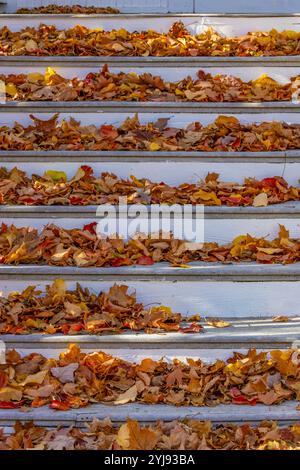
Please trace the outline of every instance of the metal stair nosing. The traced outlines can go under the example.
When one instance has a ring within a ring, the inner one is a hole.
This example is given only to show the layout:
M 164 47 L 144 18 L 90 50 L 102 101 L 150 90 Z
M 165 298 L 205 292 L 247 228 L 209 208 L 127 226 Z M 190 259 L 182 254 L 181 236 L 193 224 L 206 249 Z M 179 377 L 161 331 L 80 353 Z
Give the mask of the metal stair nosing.
M 119 334 L 103 334 L 99 335 L 91 334 L 70 335 L 56 334 L 52 335 L 35 333 L 23 335 L 5 334 L 1 335 L 1 340 L 5 343 L 7 348 L 32 349 L 39 349 L 66 348 L 69 344 L 76 343 L 83 349 L 107 350 L 113 348 L 150 350 L 160 348 L 167 350 L 177 345 L 184 349 L 193 349 L 202 350 L 206 349 L 243 348 L 269 349 L 290 348 L 296 341 L 300 341 L 300 317 L 292 317 L 285 324 L 273 322 L 271 318 L 262 317 L 258 319 L 253 318 L 231 319 L 227 317 L 223 319 L 230 321 L 230 326 L 225 328 L 214 328 L 202 322 L 204 328 L 202 332 L 192 334 L 177 332 L 163 332 L 147 334 L 143 332 L 126 331 Z M 189 323 L 183 322 L 181 326 L 185 327 Z
M 124 405 L 104 405 L 100 404 L 92 405 L 86 408 L 58 412 L 45 407 L 30 409 L 26 412 L 19 410 L 0 410 L 0 426 L 12 426 L 16 420 L 24 422 L 33 421 L 38 425 L 48 426 L 59 425 L 85 427 L 86 422 L 90 422 L 95 418 L 102 419 L 109 417 L 113 422 L 117 423 L 124 422 L 129 417 L 144 423 L 154 423 L 159 420 L 170 421 L 177 419 L 197 419 L 203 421 L 210 420 L 213 424 L 230 423 L 257 423 L 263 420 L 275 420 L 282 424 L 286 424 L 299 422 L 300 414 L 297 408 L 298 402 L 292 401 L 276 405 L 268 406 L 259 404 L 255 406 L 247 405 L 233 405 L 229 404 L 225 405 L 221 404 L 214 407 L 176 406 L 156 404 L 157 405 L 146 405 L 137 403 L 133 403 Z
M 104 101 L 67 101 L 63 102 L 43 101 L 30 101 L 26 102 L 18 101 L 8 101 L 0 105 L 0 113 L 31 112 L 47 113 L 52 112 L 78 112 L 82 113 L 95 112 L 109 112 L 113 113 L 126 112 L 136 112 L 138 113 L 153 112 L 196 113 L 198 114 L 211 112 L 230 113 L 240 114 L 245 113 L 272 113 L 280 111 L 291 113 L 299 113 L 299 103 L 295 103 L 290 101 L 250 102 L 191 102 L 185 101 L 179 102 L 131 101 Z
M 284 203 L 271 205 L 264 207 L 242 206 L 204 206 L 204 215 L 205 219 L 226 219 L 227 217 L 241 219 L 249 218 L 253 219 L 262 218 L 273 218 L 277 217 L 284 218 L 300 218 L 300 201 L 292 201 Z M 75 206 L 69 205 L 61 206 L 55 205 L 51 206 L 45 205 L 36 206 L 16 205 L 0 205 L 0 217 L 10 217 L 19 218 L 30 217 L 35 219 L 46 217 L 55 219 L 59 217 L 68 218 L 76 217 L 78 219 L 90 217 L 95 217 L 98 205 Z M 129 206 L 115 206 L 117 215 L 126 216 Z M 161 214 L 165 213 L 169 214 L 169 206 L 166 204 L 164 212 L 164 204 L 158 209 Z M 185 215 L 195 213 L 195 208 L 191 206 L 191 210 L 185 210 Z M 150 213 L 151 205 L 145 205 L 146 210 Z
M 147 280 L 154 279 L 182 280 L 194 281 L 207 280 L 220 281 L 224 280 L 251 281 L 257 281 L 282 280 L 291 281 L 300 279 L 300 262 L 287 265 L 274 264 L 244 263 L 235 263 L 229 264 L 197 262 L 190 263 L 186 268 L 173 266 L 168 263 L 163 262 L 148 266 L 106 267 L 83 267 L 63 266 L 37 265 L 0 265 L 0 279 L 17 279 L 21 277 L 29 279 L 34 275 L 41 279 L 54 279 L 62 276 L 66 279 L 81 279 L 98 280 L 104 279 L 109 280 L 126 280 L 143 279 Z
M 137 67 L 149 66 L 170 67 L 178 67 L 187 65 L 196 66 L 200 68 L 210 66 L 215 67 L 220 65 L 225 66 L 237 66 L 241 67 L 246 66 L 275 66 L 285 67 L 300 66 L 300 55 L 296 56 L 275 56 L 245 57 L 211 57 L 207 56 L 189 57 L 137 57 L 125 56 L 123 57 L 117 56 L 27 56 L 0 56 L 0 65 L 5 66 L 10 66 L 23 64 L 26 65 L 39 65 L 55 67 L 61 65 L 74 67 L 74 60 L 76 60 L 76 67 L 84 67 L 88 65 L 92 65 L 101 67 L 105 64 L 119 66 L 123 65 Z
M 298 150 L 264 152 L 249 152 L 213 151 L 209 152 L 195 151 L 155 151 L 124 150 L 114 151 L 67 151 L 63 150 L 49 151 L 44 151 L 30 150 L 28 151 L 0 150 L 0 162 L 17 162 L 69 162 L 69 158 L 74 162 L 111 162 L 115 161 L 122 162 L 158 162 L 162 161 L 173 162 L 189 162 L 200 161 L 198 162 L 247 163 L 251 162 L 260 163 L 295 163 L 300 161 L 300 149 Z

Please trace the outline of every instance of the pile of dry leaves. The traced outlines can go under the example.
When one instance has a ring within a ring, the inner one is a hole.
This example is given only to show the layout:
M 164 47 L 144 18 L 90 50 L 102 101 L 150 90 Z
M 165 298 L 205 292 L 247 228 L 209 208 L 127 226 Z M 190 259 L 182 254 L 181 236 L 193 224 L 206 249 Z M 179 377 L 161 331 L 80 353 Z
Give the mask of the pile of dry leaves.
M 137 302 L 136 295 L 128 293 L 128 285 L 113 285 L 108 292 L 100 292 L 96 294 L 78 284 L 75 290 L 68 290 L 64 280 L 56 279 L 51 286 L 47 286 L 45 295 L 34 286 L 29 286 L 22 292 L 12 292 L 6 297 L 0 296 L 0 334 L 16 334 L 41 333 L 53 334 L 57 333 L 70 334 L 98 334 L 119 333 L 125 330 L 143 330 L 149 334 L 158 330 L 185 332 L 199 332 L 202 328 L 198 321 L 199 316 L 194 316 L 190 319 L 194 322 L 181 328 L 180 323 L 185 320 L 180 313 L 174 313 L 171 308 L 161 305 L 146 307 L 141 303 Z
M 183 362 L 176 358 L 170 361 L 145 358 L 139 363 L 129 362 L 102 352 L 83 353 L 77 345 L 70 345 L 67 351 L 60 354 L 58 359 L 45 357 L 41 354 L 33 352 L 23 357 L 15 350 L 6 351 L 6 363 L 0 365 L 0 408 L 15 408 L 38 407 L 46 405 L 55 410 L 65 410 L 87 406 L 92 403 L 102 403 L 120 405 L 132 402 L 138 402 L 146 404 L 157 404 L 161 403 L 179 406 L 185 405 L 202 406 L 215 406 L 219 404 L 243 404 L 254 405 L 258 403 L 273 405 L 288 400 L 300 400 L 300 350 L 273 350 L 269 352 L 259 352 L 251 350 L 244 354 L 235 352 L 226 362 L 220 359 L 208 365 L 199 359 L 188 358 Z
M 0 75 L 0 79 L 6 86 L 6 99 L 10 101 L 93 101 L 97 100 L 171 102 L 191 101 L 204 102 L 246 102 L 269 101 L 288 101 L 299 94 L 300 77 L 292 77 L 288 83 L 282 84 L 265 74 L 256 79 L 246 82 L 237 77 L 219 74 L 214 76 L 201 70 L 197 74 L 197 78 L 194 79 L 188 76 L 176 82 L 171 82 L 146 72 L 141 74 L 120 72 L 110 72 L 106 64 L 100 72 L 87 74 L 84 79 L 74 78 L 70 79 L 62 77 L 53 69 L 49 67 L 44 74 L 39 73 Z
M 28 177 L 25 172 L 13 167 L 12 171 L 0 167 L 0 204 L 9 205 L 83 205 L 118 204 L 120 198 L 126 198 L 127 204 L 201 204 L 207 206 L 265 206 L 300 199 L 300 189 L 289 185 L 283 178 L 278 176 L 265 178 L 259 181 L 254 178 L 246 178 L 243 183 L 223 182 L 219 180 L 219 175 L 215 173 L 209 173 L 204 180 L 197 183 L 183 183 L 177 187 L 171 186 L 163 182 L 157 183 L 147 179 L 137 179 L 134 175 L 127 179 L 122 179 L 111 173 L 102 173 L 98 179 L 93 174 L 93 170 L 90 166 L 84 165 L 79 168 L 74 176 L 68 181 L 64 171 L 47 170 L 43 176 L 35 175 Z
M 175 266 L 186 267 L 185 263 L 196 261 L 229 263 L 241 261 L 248 262 L 290 264 L 300 260 L 300 239 L 289 239 L 289 232 L 281 224 L 278 237 L 272 240 L 254 237 L 248 234 L 238 236 L 231 242 L 225 245 L 220 245 L 215 242 L 195 243 L 176 239 L 169 233 L 160 233 L 149 235 L 138 234 L 127 241 L 117 237 L 102 237 L 96 232 L 97 222 L 92 222 L 80 228 L 67 229 L 51 224 L 47 225 L 39 234 L 37 228 L 8 226 L 2 222 L 0 234 L 0 264 L 44 264 L 61 266 L 96 267 L 110 266 L 149 265 L 159 262 L 167 261 Z
M 112 124 L 94 125 L 84 125 L 72 118 L 58 122 L 58 114 L 47 120 L 42 120 L 32 115 L 33 124 L 25 126 L 16 122 L 13 127 L 4 126 L 0 127 L 0 150 L 54 150 L 103 151 L 130 150 L 153 151 L 249 151 L 253 152 L 264 151 L 281 151 L 300 148 L 300 124 L 291 124 L 276 121 L 257 123 L 242 124 L 235 116 L 220 116 L 213 122 L 205 126 L 198 122 L 191 123 L 185 128 L 168 127 L 168 118 L 159 118 L 156 122 L 143 124 L 139 122 L 138 116 L 128 117 L 118 128 Z
M 262 421 L 256 427 L 245 424 L 240 425 L 232 424 L 225 424 L 213 426 L 211 422 L 187 419 L 183 421 L 164 422 L 160 421 L 150 426 L 144 426 L 136 421 L 128 419 L 126 423 L 115 427 L 108 418 L 101 421 L 94 419 L 84 430 L 75 427 L 50 429 L 36 426 L 31 422 L 26 424 L 16 423 L 12 434 L 7 434 L 0 430 L 0 450 L 21 450 L 25 449 L 46 450 L 181 450 L 300 450 L 300 424 L 296 423 L 284 427 L 273 421 Z
M 278 31 L 274 29 L 266 32 L 260 31 L 250 32 L 240 37 L 226 37 L 209 27 L 205 27 L 201 33 L 195 35 L 189 32 L 182 22 L 175 22 L 167 33 L 162 33 L 152 30 L 130 32 L 123 28 L 118 30 L 105 31 L 101 28 L 91 29 L 79 24 L 69 29 L 59 30 L 56 26 L 41 24 L 38 28 L 32 27 L 27 27 L 19 31 L 11 31 L 6 25 L 0 29 L 0 55 L 69 56 L 158 56 L 162 57 L 169 56 L 278 56 L 299 55 L 299 48 L 300 32 L 290 30 Z
M 45 6 L 29 8 L 21 8 L 17 10 L 16 14 L 117 14 L 121 12 L 118 9 L 110 7 L 96 7 L 92 6 L 70 5 L 64 5 L 50 4 Z

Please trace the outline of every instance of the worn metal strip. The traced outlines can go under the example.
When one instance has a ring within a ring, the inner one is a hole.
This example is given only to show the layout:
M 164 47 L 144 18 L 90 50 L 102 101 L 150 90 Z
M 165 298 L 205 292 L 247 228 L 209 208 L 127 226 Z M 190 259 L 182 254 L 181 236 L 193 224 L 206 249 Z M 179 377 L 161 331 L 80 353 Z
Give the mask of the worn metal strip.
M 237 405 L 225 405 L 221 404 L 215 407 L 204 407 L 184 406 L 178 407 L 166 405 L 146 405 L 133 403 L 119 406 L 107 405 L 92 405 L 87 408 L 58 412 L 45 407 L 29 409 L 26 413 L 19 410 L 0 410 L 0 426 L 11 426 L 16 420 L 25 422 L 33 421 L 38 425 L 48 426 L 59 425 L 85 427 L 85 423 L 92 421 L 94 418 L 103 419 L 108 417 L 114 422 L 125 422 L 128 416 L 132 419 L 147 423 L 152 423 L 160 420 L 169 421 L 188 418 L 202 420 L 202 421 L 209 420 L 215 424 L 224 423 L 257 423 L 263 420 L 275 420 L 283 424 L 299 422 L 300 418 L 300 414 L 296 409 L 298 402 L 291 401 L 283 403 L 279 405 L 269 406 L 259 404 L 255 406 L 245 405 L 241 406 Z
M 15 112 L 77 112 L 85 113 L 94 112 L 110 112 L 114 113 L 125 112 L 161 112 L 188 113 L 192 112 L 199 113 L 215 112 L 218 111 L 226 113 L 259 113 L 263 112 L 270 113 L 281 111 L 291 113 L 295 113 L 299 112 L 299 104 L 287 101 L 269 102 L 189 102 L 185 101 L 179 102 L 138 102 L 116 101 L 70 101 L 64 102 L 42 101 L 30 101 L 26 102 L 20 101 L 13 102 L 8 101 L 4 104 L 0 104 L 0 113 Z
M 238 319 L 222 318 L 230 322 L 230 326 L 226 328 L 215 328 L 203 323 L 204 328 L 203 332 L 190 334 L 175 332 L 164 332 L 149 334 L 142 332 L 125 332 L 121 334 L 99 335 L 66 335 L 58 334 L 54 335 L 40 334 L 16 335 L 0 335 L 8 348 L 29 349 L 39 349 L 65 348 L 72 343 L 80 344 L 81 349 L 106 350 L 112 348 L 132 349 L 137 348 L 144 350 L 163 348 L 164 350 L 172 348 L 176 344 L 185 349 L 205 349 L 212 348 L 216 349 L 233 348 L 249 348 L 266 349 L 291 347 L 295 341 L 300 340 L 300 317 L 289 319 L 288 323 L 278 323 L 269 318 L 244 318 Z M 182 327 L 188 325 L 183 322 Z
M 191 17 L 194 19 L 199 19 L 208 17 L 227 18 L 270 18 L 268 17 L 277 18 L 294 18 L 300 17 L 300 13 L 261 13 L 256 13 L 130 13 L 108 14 L 44 14 L 42 15 L 37 13 L 33 14 L 25 14 L 9 13 L 0 15 L 0 19 L 15 18 L 19 19 L 38 18 L 44 17 L 52 19 L 59 18 L 93 18 L 97 18 L 101 19 L 106 18 L 116 19 L 141 18 L 174 18 L 174 20 L 181 18 L 187 18 Z M 0 2 L 0 4 L 2 3 L 6 4 L 6 2 Z
M 236 162 L 243 163 L 255 162 L 268 163 L 291 163 L 300 161 L 300 150 L 296 150 L 265 152 L 217 152 L 177 151 L 158 151 L 160 152 L 130 150 L 122 151 L 40 151 L 32 150 L 22 151 L 8 150 L 10 151 L 0 150 L 0 162 L 14 162 L 18 163 L 31 161 L 36 162 L 64 162 L 68 163 L 71 158 L 73 162 L 108 162 L 112 161 L 125 162 L 131 162 L 136 161 L 145 162 L 149 161 L 154 162 L 164 161 L 171 162 L 179 161 L 184 162 L 194 162 L 195 160 L 203 162 L 213 162 L 232 163 Z
M 61 65 L 74 67 L 74 60 L 76 60 L 76 67 L 83 67 L 90 65 L 100 66 L 104 64 L 119 66 L 151 66 L 168 67 L 191 66 L 205 67 L 210 66 L 250 66 L 248 65 L 265 67 L 275 65 L 279 67 L 284 67 L 300 65 L 300 56 L 276 56 L 268 57 L 264 56 L 256 57 L 207 57 L 203 56 L 193 57 L 141 57 L 97 56 L 41 56 L 37 57 L 29 56 L 0 56 L 0 64 L 4 66 L 17 65 L 21 65 L 32 66 L 36 65 L 53 67 Z
M 66 279 L 82 279 L 83 277 L 87 280 L 108 280 L 110 279 L 119 281 L 133 279 L 155 279 L 159 278 L 164 279 L 200 280 L 204 279 L 216 281 L 233 280 L 242 281 L 249 280 L 253 281 L 264 280 L 286 280 L 291 281 L 300 279 L 300 263 L 285 265 L 273 264 L 273 265 L 253 263 L 235 263 L 231 264 L 209 263 L 190 263 L 188 268 L 174 267 L 167 263 L 158 263 L 152 266 L 102 267 L 85 267 L 30 265 L 0 265 L 0 279 L 16 278 L 38 276 L 42 279 L 54 279 L 58 277 L 63 277 Z
M 273 218 L 277 216 L 291 218 L 300 218 L 300 201 L 293 201 L 280 204 L 276 204 L 265 207 L 255 207 L 251 206 L 241 207 L 217 206 L 206 206 L 204 214 L 206 219 L 210 218 L 214 219 L 238 218 L 244 219 L 245 218 Z M 37 218 L 42 218 L 46 216 L 50 218 L 58 218 L 56 217 L 71 218 L 75 217 L 78 218 L 95 217 L 98 206 L 94 205 L 80 206 L 49 206 L 45 205 L 37 206 L 13 205 L 15 206 L 0 205 L 0 215 L 3 217 L 9 217 L 22 218 L 26 217 Z M 116 213 L 126 215 L 129 206 L 116 206 Z M 159 213 L 165 213 L 169 214 L 169 208 L 162 205 L 159 209 Z M 185 205 L 185 214 L 190 214 L 195 213 L 195 208 L 191 206 L 189 210 Z M 145 206 L 150 213 L 151 206 Z

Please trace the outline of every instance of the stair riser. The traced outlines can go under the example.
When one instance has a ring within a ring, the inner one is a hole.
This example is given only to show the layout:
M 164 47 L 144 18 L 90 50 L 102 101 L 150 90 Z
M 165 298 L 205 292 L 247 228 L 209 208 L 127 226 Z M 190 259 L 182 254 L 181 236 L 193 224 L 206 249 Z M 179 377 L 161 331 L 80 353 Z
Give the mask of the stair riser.
M 157 305 L 163 305 L 170 306 L 174 311 L 189 316 L 196 313 L 203 317 L 209 316 L 225 317 L 240 320 L 249 318 L 272 319 L 275 315 L 300 316 L 300 306 L 298 298 L 300 282 L 263 282 L 199 281 L 187 279 L 179 279 L 174 282 L 166 280 L 162 281 L 153 279 L 147 280 L 126 281 L 116 279 L 116 284 L 128 284 L 131 292 L 136 292 L 137 300 L 146 306 Z M 29 285 L 37 285 L 38 289 L 45 291 L 45 286 L 49 285 L 49 281 L 42 280 L 33 272 L 28 279 L 19 278 L 15 280 L 8 278 L 0 281 L 0 289 L 3 296 L 13 291 L 21 291 Z M 81 286 L 88 287 L 93 292 L 106 291 L 113 285 L 114 281 L 102 280 L 87 280 L 83 275 L 79 281 Z M 67 283 L 68 288 L 72 289 L 76 287 L 76 281 L 70 279 Z M 285 324 L 281 323 L 276 325 L 289 326 L 289 323 Z M 58 273 L 58 277 L 62 277 L 62 273 Z M 258 319 L 257 326 L 262 321 Z
M 204 220 L 204 241 L 209 242 L 216 242 L 222 244 L 230 243 L 236 236 L 248 233 L 253 236 L 262 237 L 266 237 L 270 239 L 276 238 L 278 234 L 279 224 L 284 225 L 290 232 L 291 238 L 300 238 L 300 220 L 288 218 L 282 216 L 272 219 L 229 219 L 212 219 Z M 24 227 L 26 226 L 38 228 L 40 230 L 49 223 L 49 216 L 45 218 L 33 219 L 27 217 L 15 219 L 12 217 L 1 217 L 1 222 L 8 225 L 13 224 L 18 227 Z M 79 221 L 76 217 L 67 219 L 59 217 L 51 220 L 51 222 L 66 229 L 79 228 L 86 224 L 99 220 L 97 217 L 91 218 L 81 218 Z M 120 230 L 120 234 L 127 238 L 127 233 Z M 123 219 L 127 218 L 122 216 Z
M 219 180 L 223 182 L 233 182 L 242 183 L 245 178 L 255 178 L 259 180 L 267 177 L 280 176 L 284 177 L 290 185 L 299 186 L 300 172 L 300 163 L 268 163 L 268 159 L 262 159 L 260 163 L 215 163 L 209 160 L 206 162 L 195 161 L 193 165 L 188 162 L 181 161 L 175 162 L 154 162 L 125 162 L 120 165 L 118 161 L 106 162 L 102 163 L 96 162 L 89 165 L 94 171 L 95 178 L 99 176 L 104 172 L 113 173 L 120 178 L 127 179 L 132 175 L 139 179 L 146 178 L 158 183 L 162 181 L 171 185 L 179 185 L 183 183 L 197 183 L 200 179 L 204 179 L 208 173 L 214 172 L 219 174 Z M 87 164 L 83 158 L 81 162 L 75 162 L 66 160 L 65 162 L 57 161 L 53 158 L 52 162 L 34 162 L 24 163 L 21 158 L 17 163 L 3 161 L 1 166 L 5 166 L 9 171 L 15 167 L 25 172 L 29 177 L 33 174 L 42 176 L 44 172 L 50 169 L 65 172 L 68 179 L 72 178 L 80 166 Z
M 200 116 L 196 109 L 191 113 L 182 114 L 179 112 L 159 113 L 139 113 L 138 116 L 141 124 L 145 124 L 149 122 L 153 122 L 159 118 L 169 118 L 168 127 L 184 127 L 193 122 L 198 121 L 205 126 L 213 122 L 218 117 L 220 113 L 201 113 Z M 59 113 L 59 122 L 63 119 L 67 120 L 71 117 L 80 121 L 82 125 L 93 125 L 100 126 L 104 124 L 111 124 L 115 126 L 121 125 L 123 121 L 129 117 L 133 117 L 135 113 L 121 112 L 117 114 L 108 112 L 89 112 L 81 113 Z M 300 114 L 293 114 L 280 112 L 267 114 L 260 112 L 254 116 L 248 113 L 238 114 L 236 117 L 242 124 L 257 123 L 268 121 L 281 121 L 298 124 L 300 123 Z M 24 126 L 33 124 L 30 118 L 30 110 L 28 114 L 17 112 L 8 114 L 0 111 L 0 126 L 12 126 L 17 121 Z M 35 113 L 36 117 L 44 120 L 52 118 L 53 114 L 44 112 L 46 113 Z M 234 112 L 229 114 L 234 116 Z M 155 152 L 159 156 L 160 152 Z
M 212 75 L 232 75 L 239 78 L 244 81 L 254 80 L 266 73 L 272 78 L 282 84 L 289 83 L 290 79 L 300 74 L 300 64 L 297 66 L 288 65 L 284 67 L 276 66 L 269 62 L 266 66 L 250 66 L 246 62 L 244 67 L 238 67 L 234 65 L 221 67 L 215 64 L 206 64 L 201 70 Z M 138 75 L 146 73 L 159 76 L 166 81 L 174 82 L 179 81 L 189 76 L 196 81 L 199 68 L 198 64 L 188 63 L 184 66 L 179 68 L 170 66 L 167 62 L 166 67 L 156 66 L 155 63 L 143 66 L 132 67 L 128 66 L 124 62 L 124 65 L 110 65 L 108 70 L 112 73 L 120 73 L 118 72 L 129 73 L 133 72 Z M 54 70 L 61 76 L 71 79 L 75 77 L 83 79 L 90 73 L 98 73 L 106 62 L 106 58 L 98 66 L 92 65 L 83 65 L 76 57 L 76 67 L 74 67 L 74 60 L 68 65 L 68 58 L 61 58 L 66 60 L 66 64 L 62 63 Z M 31 59 L 27 57 L 26 62 L 11 66 L 3 64 L 0 71 L 2 75 L 14 74 L 45 73 L 47 66 L 43 64 L 43 57 L 40 63 L 35 61 L 34 58 L 32 63 L 27 61 Z M 0 63 L 4 57 L 1 56 Z M 107 61 L 111 58 L 107 56 Z

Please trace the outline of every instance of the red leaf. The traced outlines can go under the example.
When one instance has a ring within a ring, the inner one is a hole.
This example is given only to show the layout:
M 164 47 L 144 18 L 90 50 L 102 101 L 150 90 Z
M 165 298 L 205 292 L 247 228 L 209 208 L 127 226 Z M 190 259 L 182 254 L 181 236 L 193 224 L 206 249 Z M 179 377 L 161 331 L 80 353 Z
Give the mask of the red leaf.
M 69 332 L 74 331 L 79 332 L 77 331 L 81 331 L 84 327 L 81 323 L 76 323 L 78 324 L 72 324 L 70 328 Z
M 85 173 L 85 176 L 91 176 L 93 174 L 93 170 L 90 166 L 86 165 L 82 165 L 81 168 Z
M 152 265 L 154 264 L 154 260 L 149 256 L 142 256 L 138 258 L 137 263 L 139 265 Z
M 234 388 L 231 388 L 230 393 L 232 397 L 232 402 L 236 404 L 247 404 L 254 406 L 257 404 L 257 400 L 256 398 L 252 398 L 250 399 L 245 396 L 241 394 L 240 390 L 236 387 L 232 387 Z
M 13 409 L 18 408 L 22 406 L 24 402 L 24 400 L 17 402 L 4 401 L 0 401 L 0 409 Z
M 262 180 L 262 184 L 264 187 L 275 188 L 276 188 L 277 180 L 277 179 L 273 177 L 274 178 L 265 178 Z
M 61 326 L 61 330 L 63 334 L 68 334 L 69 332 L 70 327 L 66 324 L 64 324 Z
M 1 233 L 6 233 L 8 228 L 7 224 L 3 223 L 1 225 Z
M 29 205 L 35 204 L 37 201 L 36 199 L 28 197 L 23 197 L 22 199 L 21 197 L 21 202 Z
M 96 231 L 95 229 L 97 225 L 97 222 L 92 222 L 92 223 L 84 225 L 83 230 L 85 230 L 89 232 L 94 235 L 96 235 Z
M 102 137 L 114 139 L 119 135 L 117 130 L 111 125 L 102 125 L 100 129 Z
M 234 148 L 238 148 L 240 146 L 241 142 L 240 138 L 239 137 L 235 139 L 235 141 L 230 145 Z
M 70 409 L 69 405 L 61 401 L 57 400 L 53 400 L 50 404 L 50 408 L 62 411 L 65 411 Z
M 112 260 L 110 264 L 112 265 L 110 266 L 117 267 L 131 265 L 132 263 L 130 259 L 128 258 L 116 258 Z
M 82 205 L 84 201 L 81 197 L 75 196 L 71 196 L 70 199 L 70 203 L 73 205 Z
M 179 331 L 185 333 L 190 333 L 199 332 L 203 330 L 203 328 L 199 323 L 193 322 L 188 327 L 180 328 Z

